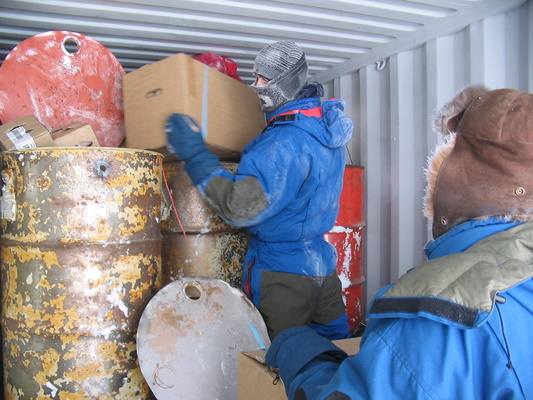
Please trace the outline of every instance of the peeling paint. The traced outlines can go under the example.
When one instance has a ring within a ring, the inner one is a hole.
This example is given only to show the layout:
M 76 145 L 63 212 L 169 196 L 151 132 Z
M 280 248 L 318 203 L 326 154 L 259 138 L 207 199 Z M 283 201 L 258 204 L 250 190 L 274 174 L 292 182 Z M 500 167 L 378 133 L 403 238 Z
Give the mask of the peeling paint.
M 338 257 L 337 264 L 337 274 L 341 282 L 343 291 L 343 299 L 346 306 L 349 324 L 351 329 L 358 327 L 363 320 L 364 312 L 362 303 L 365 279 L 363 267 L 363 235 L 365 223 L 364 218 L 364 195 L 363 168 L 347 164 L 344 174 L 342 192 L 340 198 L 340 209 L 335 225 L 325 236 L 326 240 L 336 248 Z
M 204 276 L 220 279 L 239 289 L 242 287 L 242 267 L 248 244 L 248 235 L 244 228 L 237 228 L 224 222 L 204 200 L 183 169 L 183 162 L 177 161 L 163 163 L 164 169 L 179 216 L 183 232 L 174 211 L 168 219 L 162 221 L 163 245 L 163 258 L 164 282 L 169 283 L 182 276 Z M 224 167 L 231 172 L 235 172 L 238 164 L 234 163 L 223 163 Z
M 17 200 L 17 216 L 15 220 L 0 220 L 0 236 L 2 296 L 1 320 L 6 351 L 4 355 L 5 398 L 66 399 L 96 398 L 100 400 L 123 399 L 150 399 L 150 392 L 137 364 L 135 338 L 138 321 L 146 304 L 162 285 L 161 245 L 162 239 L 159 221 L 162 193 L 161 154 L 132 150 L 93 148 L 31 149 L 0 153 L 0 169 L 9 168 L 15 171 L 15 196 Z M 96 161 L 106 158 L 114 165 L 107 179 L 98 178 L 93 167 Z M 119 175 L 135 175 L 132 179 L 114 179 Z
M 56 395 L 58 391 L 58 388 L 53 385 L 52 383 L 48 382 L 45 385 L 47 388 L 51 390 L 50 397 L 55 398 Z

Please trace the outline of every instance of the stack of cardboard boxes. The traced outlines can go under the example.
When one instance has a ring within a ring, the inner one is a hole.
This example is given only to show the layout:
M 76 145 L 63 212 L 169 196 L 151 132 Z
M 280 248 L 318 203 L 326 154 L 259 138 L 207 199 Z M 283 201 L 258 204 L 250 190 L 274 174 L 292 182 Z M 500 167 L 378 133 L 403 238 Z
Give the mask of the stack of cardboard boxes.
M 40 147 L 59 147 L 82 146 L 99 146 L 98 140 L 90 125 L 82 123 L 74 123 L 56 130 L 50 131 L 33 115 L 29 115 L 24 117 L 16 119 L 0 126 L 0 151 L 6 151 L 17 150 Z

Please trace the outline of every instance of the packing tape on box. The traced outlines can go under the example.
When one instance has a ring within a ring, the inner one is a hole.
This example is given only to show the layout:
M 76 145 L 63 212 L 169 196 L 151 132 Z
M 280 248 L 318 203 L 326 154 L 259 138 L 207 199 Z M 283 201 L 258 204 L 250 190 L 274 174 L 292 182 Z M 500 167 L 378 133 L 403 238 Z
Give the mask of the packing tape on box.
M 257 330 L 253 324 L 249 322 L 249 326 L 253 333 L 255 338 L 257 341 L 260 348 L 260 349 L 265 350 L 266 348 L 266 347 L 262 341 Z
M 205 64 L 204 69 L 203 91 L 202 110 L 202 124 L 201 122 L 202 130 L 202 136 L 205 141 L 207 136 L 208 120 L 208 93 L 209 79 L 208 81 L 209 75 L 209 66 Z

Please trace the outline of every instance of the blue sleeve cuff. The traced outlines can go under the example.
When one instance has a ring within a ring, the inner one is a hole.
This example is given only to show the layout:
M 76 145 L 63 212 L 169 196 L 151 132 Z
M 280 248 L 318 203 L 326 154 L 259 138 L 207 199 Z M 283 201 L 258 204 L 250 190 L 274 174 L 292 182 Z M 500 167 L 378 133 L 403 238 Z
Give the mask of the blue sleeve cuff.
M 281 377 L 288 386 L 307 364 L 325 354 L 339 363 L 348 357 L 346 353 L 334 344 L 328 339 L 319 335 L 312 329 L 306 326 L 289 328 L 276 336 L 267 353 L 266 358 L 267 365 L 274 368 L 279 368 Z
M 219 169 L 223 168 L 222 165 L 217 156 L 208 151 L 207 151 L 195 157 L 191 160 L 185 163 L 184 169 L 187 173 L 196 187 L 199 184 L 209 175 L 215 171 Z

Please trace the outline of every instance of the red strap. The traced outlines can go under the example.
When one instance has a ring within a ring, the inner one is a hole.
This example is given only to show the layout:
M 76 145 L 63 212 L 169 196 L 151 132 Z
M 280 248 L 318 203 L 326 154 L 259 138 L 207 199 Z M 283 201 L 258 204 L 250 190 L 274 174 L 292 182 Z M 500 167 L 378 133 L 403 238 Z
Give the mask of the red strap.
M 252 268 L 255 262 L 255 260 L 253 260 L 249 265 L 248 267 L 247 278 L 244 284 L 244 289 L 245 293 L 250 299 L 252 298 L 252 294 L 251 281 Z
M 279 114 L 271 118 L 268 122 L 270 122 L 274 119 L 279 116 L 293 114 L 298 114 L 296 113 L 302 114 L 308 117 L 322 117 L 322 108 L 321 106 L 309 109 L 298 109 Z

